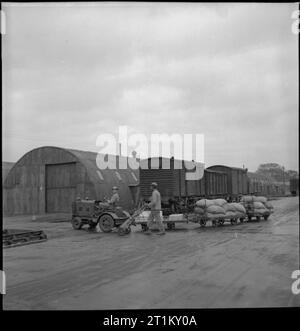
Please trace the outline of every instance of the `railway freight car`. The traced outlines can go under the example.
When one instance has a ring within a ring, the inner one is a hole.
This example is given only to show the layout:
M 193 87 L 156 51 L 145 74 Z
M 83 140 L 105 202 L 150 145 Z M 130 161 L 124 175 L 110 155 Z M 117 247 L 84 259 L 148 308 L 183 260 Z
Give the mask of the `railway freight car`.
M 290 179 L 290 191 L 292 195 L 299 195 L 299 176 L 298 178 L 294 178 Z
M 207 168 L 207 169 L 215 171 L 222 172 L 227 174 L 227 196 L 231 198 L 229 199 L 236 200 L 237 200 L 240 195 L 248 194 L 248 182 L 247 169 L 232 167 L 227 166 L 223 165 L 215 165 Z
M 205 197 L 211 199 L 219 198 L 223 198 L 227 197 L 228 193 L 227 180 L 227 175 L 225 172 L 215 171 L 207 169 L 205 169 L 204 173 L 205 193 Z
M 148 200 L 151 195 L 150 184 L 157 181 L 162 199 L 162 208 L 165 215 L 173 213 L 180 213 L 192 211 L 195 200 L 204 197 L 218 197 L 227 195 L 227 177 L 226 173 L 210 170 L 204 170 L 204 165 L 197 164 L 201 169 L 201 178 L 191 180 L 186 178 L 187 173 L 194 171 L 186 169 L 184 161 L 172 158 L 170 159 L 159 157 L 142 160 L 140 164 L 140 171 L 139 175 L 140 181 L 139 186 L 140 192 L 139 192 L 141 200 Z M 164 162 L 168 163 L 170 168 L 163 167 Z M 177 169 L 179 164 L 181 164 L 181 169 Z
M 248 194 L 250 194 L 262 196 L 274 196 L 278 195 L 278 189 L 272 179 L 262 174 L 261 174 L 249 172 L 247 173 L 248 177 Z

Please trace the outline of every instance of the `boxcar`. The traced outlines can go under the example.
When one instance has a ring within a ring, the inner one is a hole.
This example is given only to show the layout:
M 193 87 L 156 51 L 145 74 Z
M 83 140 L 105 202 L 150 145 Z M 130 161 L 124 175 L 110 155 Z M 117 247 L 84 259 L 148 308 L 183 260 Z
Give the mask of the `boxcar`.
M 158 183 L 160 192 L 162 197 L 162 201 L 167 201 L 172 198 L 176 197 L 181 198 L 191 196 L 205 195 L 205 187 L 203 177 L 199 180 L 186 180 L 186 174 L 192 170 L 187 170 L 183 161 L 172 158 L 168 159 L 166 158 L 159 157 L 155 158 L 150 158 L 140 161 L 140 194 L 143 199 L 151 195 L 150 185 L 153 181 Z M 165 169 L 168 164 L 169 168 Z M 180 167 L 181 165 L 181 169 L 177 169 Z
M 193 204 L 193 197 L 205 197 L 204 165 L 198 163 L 197 165 L 201 170 L 201 179 L 188 180 L 186 175 L 190 172 L 194 172 L 196 170 L 190 170 L 186 168 L 184 161 L 171 158 L 155 157 L 157 158 L 150 158 L 140 161 L 140 171 L 139 175 L 140 179 L 139 186 L 139 194 L 141 200 L 149 200 L 151 193 L 150 184 L 155 181 L 158 185 L 158 188 L 161 194 L 163 214 L 178 212 L 185 212 L 189 210 Z
M 167 210 L 174 212 L 184 212 L 192 209 L 195 201 L 200 198 L 210 198 L 223 197 L 227 196 L 228 191 L 227 188 L 227 175 L 225 172 L 203 169 L 203 174 L 202 178 L 193 180 L 186 180 L 186 174 L 192 171 L 185 168 L 183 161 L 158 157 L 160 158 L 151 158 L 141 161 L 140 166 L 140 172 L 139 176 L 140 180 L 139 186 L 140 192 L 140 198 L 143 200 L 148 200 L 151 195 L 150 183 L 154 182 L 158 182 L 158 188 L 161 194 L 163 211 L 165 214 Z M 164 162 L 169 162 L 170 168 L 166 169 L 162 166 Z M 178 169 L 178 163 L 181 163 L 182 169 Z
M 205 193 L 205 197 L 208 198 L 214 198 L 223 197 L 227 196 L 228 192 L 227 187 L 227 174 L 224 172 L 216 171 L 205 169 L 204 173 Z
M 248 184 L 247 169 L 232 167 L 227 166 L 223 165 L 215 165 L 207 168 L 207 169 L 222 172 L 227 174 L 227 190 L 228 196 L 232 198 L 232 199 L 236 199 L 240 195 L 247 194 L 248 192 Z
M 292 195 L 299 195 L 299 178 L 294 178 L 290 179 L 290 191 Z

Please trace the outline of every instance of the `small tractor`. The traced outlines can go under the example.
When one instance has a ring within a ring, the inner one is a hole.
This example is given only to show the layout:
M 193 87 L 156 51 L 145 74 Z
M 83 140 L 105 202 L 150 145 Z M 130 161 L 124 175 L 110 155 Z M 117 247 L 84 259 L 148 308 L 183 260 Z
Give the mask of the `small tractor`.
M 113 207 L 108 204 L 110 203 L 94 200 L 82 199 L 78 199 L 72 203 L 72 218 L 71 222 L 74 229 L 79 230 L 85 225 L 89 225 L 89 229 L 95 229 L 98 223 L 100 228 L 104 232 L 111 232 L 113 228 L 118 227 L 130 218 L 130 214 L 121 207 Z M 128 234 L 130 231 L 130 226 L 125 230 Z

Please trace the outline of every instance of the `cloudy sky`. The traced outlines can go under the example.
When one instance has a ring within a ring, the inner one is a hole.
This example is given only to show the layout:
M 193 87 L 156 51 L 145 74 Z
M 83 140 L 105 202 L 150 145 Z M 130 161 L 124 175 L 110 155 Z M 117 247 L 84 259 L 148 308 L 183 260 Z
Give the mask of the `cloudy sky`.
M 173 4 L 129 3 L 70 4 L 25 4 L 2 4 L 6 19 L 6 34 L 2 36 L 3 122 L 3 161 L 15 161 L 28 151 L 39 146 L 50 145 L 86 150 L 97 151 L 96 140 L 100 133 L 117 133 L 119 125 L 127 125 L 130 133 L 205 134 L 205 165 L 222 164 L 247 167 L 254 172 L 260 163 L 275 162 L 284 165 L 288 169 L 298 169 L 298 36 L 292 33 L 292 12 L 297 9 L 297 4 Z

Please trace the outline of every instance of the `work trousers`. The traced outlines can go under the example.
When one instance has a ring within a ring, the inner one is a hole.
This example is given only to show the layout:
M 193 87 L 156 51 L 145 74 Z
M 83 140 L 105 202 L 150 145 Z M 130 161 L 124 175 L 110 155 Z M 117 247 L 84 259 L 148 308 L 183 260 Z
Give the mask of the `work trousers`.
M 148 229 L 150 229 L 151 225 L 153 225 L 153 223 L 156 223 L 160 231 L 164 232 L 165 230 L 161 215 L 159 210 L 152 210 L 149 216 L 147 224 Z

